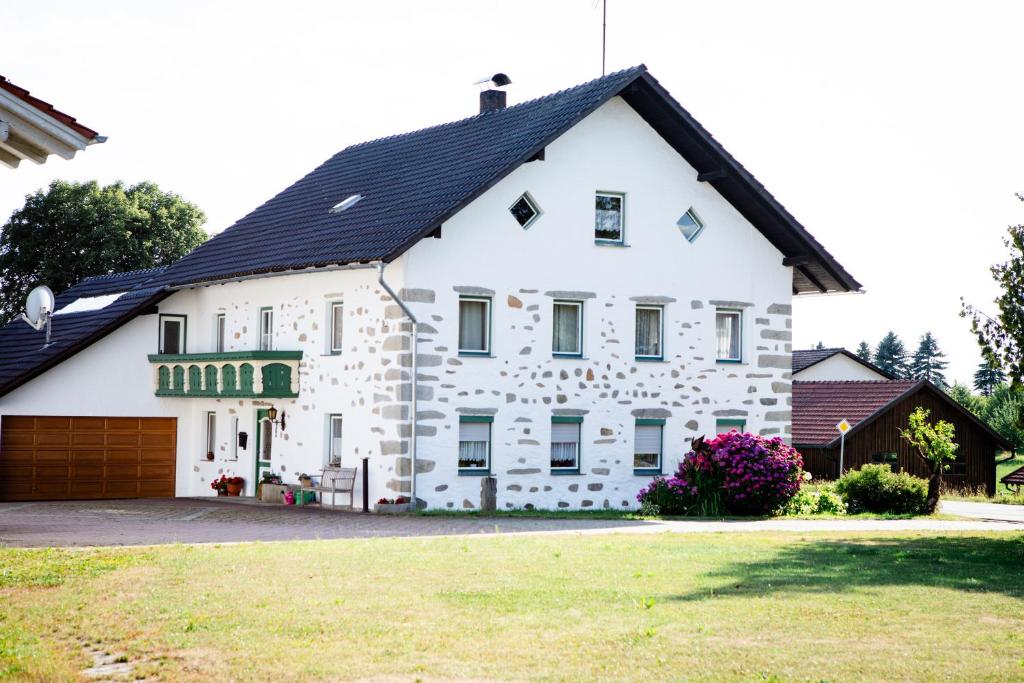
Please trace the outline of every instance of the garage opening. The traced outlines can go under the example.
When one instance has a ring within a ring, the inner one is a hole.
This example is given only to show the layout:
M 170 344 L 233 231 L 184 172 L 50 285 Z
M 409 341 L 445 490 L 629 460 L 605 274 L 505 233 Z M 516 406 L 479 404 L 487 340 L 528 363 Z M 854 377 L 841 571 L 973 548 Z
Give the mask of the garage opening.
M 132 417 L 7 416 L 0 417 L 0 501 L 109 499 L 167 497 L 175 496 L 176 418 Z

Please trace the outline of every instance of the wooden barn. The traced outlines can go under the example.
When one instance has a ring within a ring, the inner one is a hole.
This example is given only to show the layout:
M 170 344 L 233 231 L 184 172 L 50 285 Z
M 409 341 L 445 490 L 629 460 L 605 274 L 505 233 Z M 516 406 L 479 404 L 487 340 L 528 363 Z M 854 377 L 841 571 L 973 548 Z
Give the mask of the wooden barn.
M 793 381 L 793 444 L 803 455 L 805 467 L 815 478 L 835 479 L 839 470 L 840 438 L 835 425 L 845 418 L 853 427 L 846 435 L 844 469 L 855 469 L 866 463 L 887 463 L 896 471 L 903 469 L 915 475 L 926 477 L 928 470 L 914 449 L 901 438 L 898 430 L 907 427 L 909 414 L 919 406 L 930 410 L 930 420 L 942 419 L 955 425 L 957 442 L 960 446 L 957 459 L 944 474 L 944 482 L 958 488 L 984 488 L 990 496 L 995 492 L 995 459 L 998 452 L 1012 448 L 1008 442 L 930 382 L 913 380 L 885 380 L 881 381 Z

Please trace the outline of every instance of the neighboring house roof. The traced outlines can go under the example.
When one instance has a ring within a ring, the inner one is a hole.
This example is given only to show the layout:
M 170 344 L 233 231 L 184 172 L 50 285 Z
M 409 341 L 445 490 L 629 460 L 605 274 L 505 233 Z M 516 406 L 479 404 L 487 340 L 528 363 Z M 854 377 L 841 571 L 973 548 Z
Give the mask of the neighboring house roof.
M 50 104 L 30 94 L 28 90 L 12 83 L 0 75 L 0 162 L 12 168 L 17 167 L 25 159 L 44 164 L 49 155 L 56 154 L 68 160 L 77 152 L 92 144 L 104 142 L 105 138 L 92 129 L 81 124 L 74 117 L 55 108 Z
M 794 381 L 792 385 L 793 396 L 792 411 L 792 442 L 798 447 L 828 448 L 838 445 L 840 436 L 835 425 L 844 418 L 853 426 L 846 436 L 847 440 L 882 415 L 897 402 L 919 391 L 930 391 L 989 434 L 1002 448 L 1011 448 L 1005 439 L 933 384 L 925 380 L 880 380 L 876 381 Z
M 35 330 L 19 319 L 0 329 L 0 395 L 5 394 L 57 364 L 110 333 L 139 313 L 170 294 L 165 288 L 148 286 L 147 282 L 165 269 L 156 268 L 147 270 L 87 278 L 56 297 L 55 314 L 51 320 L 51 343 L 44 347 L 45 332 Z M 80 299 L 109 295 L 123 293 L 117 299 L 101 308 L 82 312 L 61 314 L 60 310 Z
M 841 347 L 836 348 L 797 350 L 792 351 L 792 371 L 794 375 L 810 367 L 828 359 L 838 354 L 843 355 L 871 370 L 889 379 L 897 379 L 892 374 Z
M 770 240 L 794 269 L 793 292 L 856 291 L 861 287 L 780 203 L 701 126 L 695 121 L 641 65 L 535 100 L 447 124 L 351 146 L 339 152 L 303 178 L 171 266 L 160 281 L 168 285 L 185 285 L 276 271 L 394 260 L 519 166 L 533 158 L 566 131 L 614 96 L 620 95 L 728 201 Z M 330 213 L 332 207 L 357 193 L 364 199 L 342 213 Z

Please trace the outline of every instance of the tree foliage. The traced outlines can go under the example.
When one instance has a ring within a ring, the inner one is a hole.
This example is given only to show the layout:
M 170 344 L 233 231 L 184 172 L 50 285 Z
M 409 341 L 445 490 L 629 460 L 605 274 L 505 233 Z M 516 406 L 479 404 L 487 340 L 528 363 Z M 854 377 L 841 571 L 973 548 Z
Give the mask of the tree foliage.
M 861 341 L 856 351 L 856 355 L 862 360 L 869 363 L 873 362 L 872 352 L 870 346 L 867 341 Z
M 907 355 L 904 344 L 896 334 L 890 330 L 879 343 L 875 351 L 873 361 L 876 366 L 898 378 L 904 378 L 908 376 Z
M 928 380 L 940 387 L 944 387 L 947 383 L 944 372 L 948 366 L 948 362 L 944 360 L 946 354 L 940 350 L 935 338 L 930 331 L 922 335 L 918 347 L 910 361 L 908 370 L 910 378 Z
M 128 187 L 119 181 L 102 187 L 96 181 L 82 182 L 53 181 L 48 188 L 27 196 L 24 206 L 13 213 L 0 234 L 0 321 L 12 319 L 21 311 L 25 297 L 32 287 L 45 283 L 58 293 L 89 276 L 134 270 L 169 264 L 185 255 L 208 238 L 202 227 L 206 217 L 199 208 L 175 194 L 162 191 L 155 183 L 143 182 Z
M 938 503 L 942 473 L 949 467 L 948 462 L 954 460 L 959 446 L 955 441 L 955 426 L 941 419 L 934 424 L 927 421 L 931 411 L 918 406 L 910 415 L 908 421 L 908 428 L 899 430 L 900 436 L 912 446 L 929 469 L 930 473 L 927 498 L 925 507 L 928 514 L 934 513 Z
M 1008 237 L 1003 241 L 1010 253 L 1009 261 L 991 267 L 992 276 L 1003 292 L 994 301 L 998 311 L 994 318 L 977 308 L 962 301 L 961 315 L 971 320 L 971 327 L 986 358 L 1007 371 L 1013 384 L 1018 385 L 1024 383 L 1024 225 L 1008 227 Z M 1024 201 L 1024 196 L 1017 194 L 1018 199 Z
M 1006 378 L 1005 374 L 1000 367 L 989 360 L 984 360 L 979 366 L 974 375 L 974 388 L 984 396 L 990 396 L 998 385 L 1006 382 Z
M 946 388 L 946 393 L 1010 443 L 1015 448 L 1024 448 L 1024 389 L 1012 387 L 1005 383 L 996 385 L 988 396 L 975 394 L 965 385 L 958 383 Z
M 956 381 L 953 385 L 945 387 L 946 393 L 955 401 L 976 416 L 980 418 L 985 404 L 985 398 L 974 394 L 968 386 Z

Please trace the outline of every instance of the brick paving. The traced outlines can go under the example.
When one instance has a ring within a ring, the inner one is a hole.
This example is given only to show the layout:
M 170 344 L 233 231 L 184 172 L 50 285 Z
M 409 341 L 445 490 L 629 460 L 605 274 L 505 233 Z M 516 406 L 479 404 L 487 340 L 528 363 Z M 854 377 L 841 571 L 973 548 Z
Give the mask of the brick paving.
M 531 518 L 497 518 L 405 515 L 386 516 L 308 507 L 283 506 L 214 498 L 0 503 L 0 544 L 27 547 L 133 545 L 266 541 L 514 533 L 572 534 L 615 533 L 805 531 L 927 531 L 940 533 L 970 531 L 1024 531 L 1024 523 L 1011 519 L 943 520 L 922 519 L 906 520 L 814 520 L 780 519 L 744 521 L 655 521 Z

